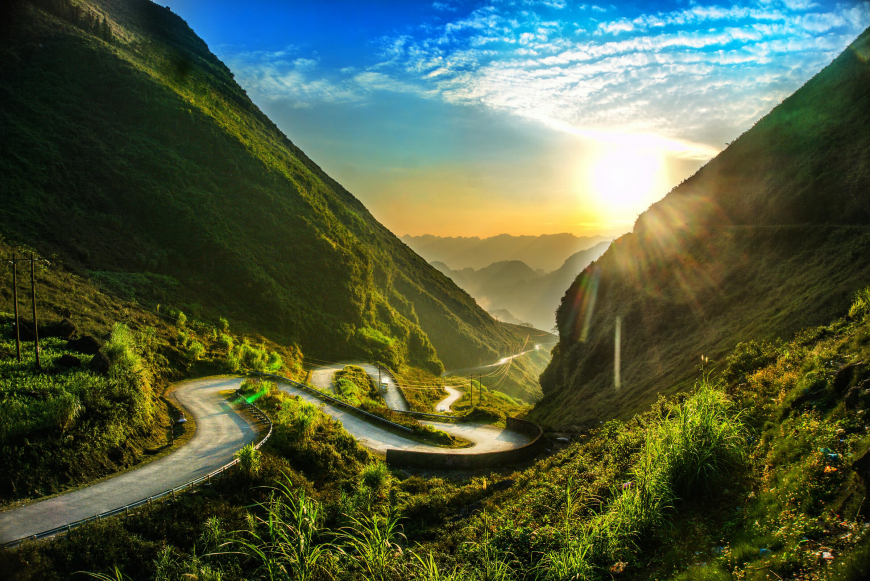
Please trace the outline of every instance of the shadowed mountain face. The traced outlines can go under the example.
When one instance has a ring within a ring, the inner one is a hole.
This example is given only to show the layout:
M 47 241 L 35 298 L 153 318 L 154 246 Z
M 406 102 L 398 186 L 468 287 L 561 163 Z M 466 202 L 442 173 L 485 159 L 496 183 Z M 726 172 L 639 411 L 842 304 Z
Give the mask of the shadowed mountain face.
M 0 171 L 4 203 L 0 207 L 0 230 L 5 237 L 54 255 L 115 293 L 146 303 L 175 306 L 208 320 L 223 315 L 243 328 L 254 329 L 276 340 L 299 343 L 307 353 L 323 358 L 361 356 L 394 364 L 410 362 L 438 372 L 442 365 L 461 367 L 501 356 L 521 334 L 496 322 L 459 288 L 425 262 L 371 216 L 365 207 L 309 159 L 250 101 L 227 68 L 176 14 L 146 0 L 35 0 L 4 5 L 4 32 L 0 41 Z
M 694 175 L 640 217 L 632 233 L 617 239 L 603 257 L 582 272 L 565 295 L 557 314 L 560 339 L 551 364 L 541 378 L 545 397 L 533 413 L 537 419 L 550 424 L 580 423 L 627 415 L 653 402 L 657 393 L 691 387 L 702 354 L 717 361 L 740 340 L 786 338 L 803 327 L 821 324 L 845 313 L 853 293 L 870 280 L 870 31 L 866 30 L 842 55 Z M 621 386 L 615 387 L 616 327 L 620 334 Z
M 567 233 L 551 235 L 531 236 L 513 236 L 505 234 L 483 239 L 476 237 L 442 237 L 427 235 L 413 237 L 408 235 L 403 236 L 401 240 L 429 262 L 444 262 L 450 269 L 459 270 L 467 268 L 479 270 L 498 262 L 513 261 L 523 262 L 533 270 L 548 272 L 556 270 L 571 256 L 610 238 L 601 236 L 579 237 Z
M 558 270 L 545 275 L 534 271 L 522 262 L 516 261 L 499 262 L 477 271 L 470 268 L 454 271 L 441 262 L 432 262 L 433 266 L 449 277 L 493 314 L 503 311 L 508 312 L 499 319 L 509 322 L 524 321 L 539 329 L 549 330 L 554 326 L 556 309 L 566 290 L 583 269 L 604 253 L 610 243 L 606 241 L 570 256 Z

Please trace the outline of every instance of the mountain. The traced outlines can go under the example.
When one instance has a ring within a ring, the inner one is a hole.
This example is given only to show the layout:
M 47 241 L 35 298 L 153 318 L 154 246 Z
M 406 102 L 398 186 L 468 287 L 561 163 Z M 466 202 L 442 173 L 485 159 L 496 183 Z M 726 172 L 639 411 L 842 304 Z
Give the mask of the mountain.
M 569 257 L 560 268 L 543 276 L 520 261 L 506 261 L 495 263 L 483 269 L 475 270 L 470 268 L 454 271 L 442 262 L 435 262 L 431 264 L 465 290 L 492 314 L 499 314 L 500 320 L 513 323 L 526 322 L 539 329 L 552 329 L 555 321 L 555 311 L 565 291 L 584 268 L 603 254 L 611 242 L 605 241 Z
M 557 313 L 560 341 L 541 380 L 545 395 L 532 417 L 549 425 L 593 423 L 615 417 L 625 417 L 653 402 L 661 394 L 692 387 L 702 355 L 722 365 L 722 357 L 740 341 L 786 339 L 804 327 L 820 325 L 845 314 L 854 293 L 870 279 L 870 29 L 832 63 L 730 145 L 722 153 L 639 217 L 632 232 L 616 240 L 602 257 L 581 273 L 564 297 Z M 620 382 L 617 387 L 615 349 L 617 329 L 620 337 Z
M 513 236 L 505 234 L 482 239 L 477 237 L 441 237 L 430 235 L 416 236 L 404 235 L 401 240 L 429 262 L 443 262 L 453 269 L 471 268 L 477 270 L 494 263 L 505 261 L 521 261 L 534 270 L 540 269 L 546 272 L 550 272 L 560 267 L 567 258 L 580 251 L 588 249 L 597 244 L 610 238 L 601 236 L 579 237 L 564 232 L 564 234 L 533 236 Z
M 525 322 L 513 316 L 510 312 L 505 309 L 497 309 L 495 310 L 489 311 L 491 315 L 497 318 L 498 320 L 517 325 L 521 325 Z
M 300 346 L 306 354 L 329 360 L 350 356 L 377 359 L 392 365 L 411 363 L 439 373 L 443 366 L 462 367 L 499 357 L 518 341 L 521 331 L 498 323 L 463 292 L 374 219 L 364 205 L 306 156 L 253 104 L 228 69 L 178 15 L 147 0 L 20 0 L 4 3 L 0 41 L 0 233 L 12 242 L 31 246 L 118 295 L 154 306 L 171 305 L 209 322 L 227 316 L 236 328 L 254 329 L 273 340 Z

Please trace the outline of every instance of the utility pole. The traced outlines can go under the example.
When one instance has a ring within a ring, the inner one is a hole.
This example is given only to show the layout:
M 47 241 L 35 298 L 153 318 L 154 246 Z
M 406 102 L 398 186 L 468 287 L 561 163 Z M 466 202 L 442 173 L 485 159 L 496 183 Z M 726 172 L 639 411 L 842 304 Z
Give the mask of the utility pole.
M 18 310 L 17 289 L 17 262 L 31 262 L 31 285 L 34 341 L 35 356 L 37 368 L 41 368 L 40 354 L 39 351 L 38 324 L 36 308 L 35 262 L 37 261 L 31 251 L 30 258 L 18 258 L 13 253 L 11 261 L 13 265 L 13 291 L 14 313 L 16 332 L 16 341 L 17 361 L 21 362 L 20 331 L 20 323 Z
M 33 252 L 30 256 L 31 268 L 32 303 L 34 331 L 34 344 L 37 368 L 41 368 L 39 349 L 38 336 L 37 314 L 36 309 L 35 265 L 35 261 L 33 257 Z
M 18 312 L 17 289 L 17 261 L 16 256 L 13 252 L 12 258 L 13 270 L 13 290 L 14 312 L 15 325 L 16 343 L 17 361 L 21 363 L 20 333 Z

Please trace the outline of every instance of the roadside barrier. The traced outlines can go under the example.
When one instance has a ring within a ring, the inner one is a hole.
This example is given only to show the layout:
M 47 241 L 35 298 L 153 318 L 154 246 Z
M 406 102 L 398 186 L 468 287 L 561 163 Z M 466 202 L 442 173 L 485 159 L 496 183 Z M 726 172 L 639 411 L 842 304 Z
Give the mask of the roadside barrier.
M 467 469 L 486 468 L 534 459 L 541 450 L 544 444 L 542 428 L 532 422 L 516 418 L 506 418 L 506 428 L 532 436 L 532 441 L 522 447 L 510 450 L 478 453 L 437 453 L 388 449 L 386 455 L 387 466 L 402 468 L 435 469 Z
M 112 510 L 108 511 L 33 535 L 0 544 L 0 548 L 8 548 L 16 546 L 26 541 L 36 540 L 68 532 L 83 525 L 93 522 L 98 522 L 106 518 L 121 515 L 125 516 L 129 515 L 131 510 L 147 505 L 151 506 L 154 501 L 174 500 L 177 495 L 190 490 L 204 483 L 209 484 L 212 479 L 221 475 L 239 462 L 237 458 L 227 464 L 206 475 L 160 493 Z M 268 430 L 264 438 L 254 446 L 258 450 L 269 438 L 272 434 L 272 423 L 266 415 L 253 404 L 243 401 L 248 410 L 260 423 L 268 426 Z

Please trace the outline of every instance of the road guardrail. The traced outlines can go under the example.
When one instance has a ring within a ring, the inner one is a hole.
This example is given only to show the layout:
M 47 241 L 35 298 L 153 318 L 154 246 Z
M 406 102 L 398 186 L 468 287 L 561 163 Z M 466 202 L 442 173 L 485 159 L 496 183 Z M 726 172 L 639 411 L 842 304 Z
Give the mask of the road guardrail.
M 104 519 L 123 514 L 125 516 L 129 515 L 130 511 L 146 505 L 150 506 L 154 501 L 165 500 L 169 497 L 174 500 L 178 494 L 188 491 L 204 483 L 210 483 L 211 479 L 224 473 L 239 462 L 238 457 L 227 464 L 203 476 L 157 494 L 112 510 L 106 511 L 102 513 L 45 531 L 1 544 L 0 548 L 8 548 L 16 546 L 24 542 L 41 539 L 68 532 L 91 522 L 98 522 Z M 244 401 L 244 405 L 258 420 L 269 426 L 266 435 L 254 448 L 259 449 L 269 438 L 272 434 L 272 422 L 261 410 L 251 403 Z

